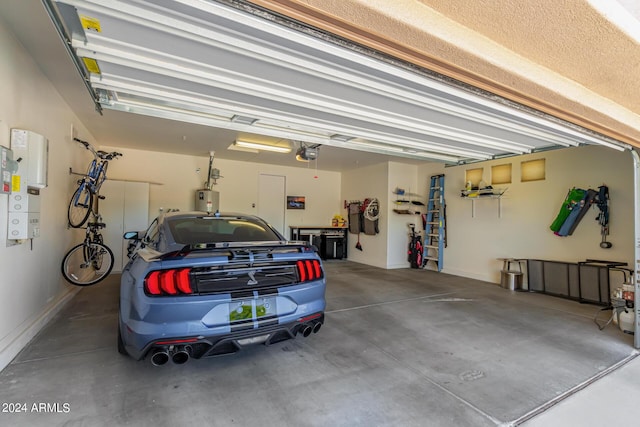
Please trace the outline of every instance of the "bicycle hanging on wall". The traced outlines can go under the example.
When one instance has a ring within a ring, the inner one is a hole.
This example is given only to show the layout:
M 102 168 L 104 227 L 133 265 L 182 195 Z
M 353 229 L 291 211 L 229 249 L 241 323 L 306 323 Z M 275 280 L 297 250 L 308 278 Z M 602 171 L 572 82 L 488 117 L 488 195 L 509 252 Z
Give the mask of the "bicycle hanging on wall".
M 80 286 L 86 286 L 95 284 L 106 278 L 113 268 L 114 262 L 114 257 L 110 248 L 104 245 L 102 236 L 99 231 L 106 225 L 98 221 L 99 215 L 94 222 L 87 223 L 85 239 L 82 243 L 75 246 L 65 255 L 61 265 L 62 273 L 65 279 L 72 284 Z
M 84 145 L 86 149 L 92 152 L 94 158 L 91 162 L 86 173 L 78 182 L 78 187 L 71 198 L 68 210 L 68 222 L 70 227 L 77 228 L 82 227 L 86 222 L 89 216 L 92 211 L 92 207 L 97 204 L 95 199 L 100 197 L 99 194 L 100 189 L 106 178 L 106 174 L 108 166 L 108 162 L 122 155 L 121 153 L 115 152 L 108 153 L 100 150 L 96 151 L 91 144 L 74 137 L 74 140 Z
M 74 138 L 74 140 L 82 144 L 93 153 L 94 158 L 90 164 L 86 174 L 78 182 L 78 188 L 74 193 L 69 204 L 68 214 L 69 226 L 79 228 L 86 224 L 86 232 L 84 241 L 70 249 L 63 259 L 61 266 L 63 276 L 69 283 L 80 286 L 86 286 L 95 284 L 106 278 L 113 268 L 114 258 L 112 251 L 104 243 L 100 230 L 106 227 L 99 212 L 99 200 L 105 198 L 99 195 L 99 191 L 106 178 L 107 162 L 123 155 L 116 152 L 109 153 L 95 149 L 87 142 Z M 92 221 L 86 222 L 91 215 Z

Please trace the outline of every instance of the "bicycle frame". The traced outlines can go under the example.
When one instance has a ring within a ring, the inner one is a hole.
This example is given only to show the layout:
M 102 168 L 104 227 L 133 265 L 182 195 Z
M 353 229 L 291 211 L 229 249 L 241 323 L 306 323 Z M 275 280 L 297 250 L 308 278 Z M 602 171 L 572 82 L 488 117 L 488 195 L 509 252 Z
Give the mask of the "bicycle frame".
M 102 262 L 98 259 L 95 247 L 90 244 L 95 243 L 103 244 L 103 239 L 100 233 L 100 229 L 104 227 L 104 224 L 100 223 L 96 221 L 96 222 L 87 224 L 86 233 L 84 241 L 84 248 L 83 252 L 85 265 L 87 266 L 91 263 L 96 269 L 100 269 L 101 265 L 97 265 Z
M 96 222 L 87 224 L 85 240 L 83 241 L 86 243 L 103 243 L 103 239 L 100 230 L 106 226 L 102 223 Z
M 88 182 L 90 191 L 95 194 L 98 194 L 100 189 L 102 185 L 106 179 L 106 171 L 108 164 L 108 159 L 104 159 L 100 158 L 97 152 L 90 145 L 86 147 L 94 154 L 94 158 L 90 164 L 87 173 L 83 179 L 86 183 L 88 179 Z
M 88 205 L 88 197 L 92 194 L 98 194 L 100 189 L 106 178 L 106 167 L 108 164 L 105 160 L 97 161 L 95 158 L 90 164 L 88 172 L 82 179 L 78 181 L 81 190 L 86 186 L 88 187 L 90 193 L 85 193 L 84 200 L 80 200 L 81 191 L 77 195 L 74 201 L 74 204 L 84 206 Z

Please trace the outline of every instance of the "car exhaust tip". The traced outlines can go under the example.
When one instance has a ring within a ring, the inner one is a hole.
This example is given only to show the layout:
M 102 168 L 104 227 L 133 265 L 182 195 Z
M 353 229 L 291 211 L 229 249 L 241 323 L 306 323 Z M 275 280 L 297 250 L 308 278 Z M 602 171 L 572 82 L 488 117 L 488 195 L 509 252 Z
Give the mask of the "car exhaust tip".
M 151 357 L 151 363 L 155 366 L 161 366 L 165 364 L 169 361 L 169 355 L 166 349 L 158 348 L 159 349 L 155 349 Z
M 316 323 L 315 323 L 312 329 L 313 333 L 317 333 L 321 328 L 322 327 L 322 323 L 318 322 Z
M 173 352 L 172 357 L 172 362 L 175 364 L 183 364 L 187 362 L 190 358 L 190 348 L 186 347 L 179 347 Z
M 307 337 L 311 334 L 313 329 L 312 327 L 308 325 L 304 325 L 302 329 L 301 330 L 302 335 L 306 338 Z

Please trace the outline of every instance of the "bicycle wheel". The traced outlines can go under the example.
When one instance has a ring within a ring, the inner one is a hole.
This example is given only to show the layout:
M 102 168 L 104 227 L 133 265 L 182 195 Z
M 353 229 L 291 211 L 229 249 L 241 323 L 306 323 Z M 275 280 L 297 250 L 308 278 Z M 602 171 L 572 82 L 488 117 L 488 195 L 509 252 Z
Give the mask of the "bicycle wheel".
M 90 214 L 93 201 L 93 195 L 85 182 L 82 182 L 71 198 L 68 210 L 68 221 L 70 226 L 74 228 L 78 228 L 85 224 Z
M 113 268 L 114 262 L 114 257 L 112 252 L 107 246 L 96 243 L 82 243 L 74 247 L 67 253 L 62 262 L 61 267 L 62 273 L 64 277 L 69 283 L 79 286 L 86 286 L 95 284 L 106 278 Z

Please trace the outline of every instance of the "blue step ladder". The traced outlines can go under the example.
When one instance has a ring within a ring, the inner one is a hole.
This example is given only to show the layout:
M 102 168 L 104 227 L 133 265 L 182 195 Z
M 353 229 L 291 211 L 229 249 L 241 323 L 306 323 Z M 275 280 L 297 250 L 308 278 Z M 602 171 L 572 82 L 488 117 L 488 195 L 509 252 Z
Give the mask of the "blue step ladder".
M 425 236 L 423 250 L 423 268 L 435 267 L 439 273 L 443 267 L 443 252 L 446 245 L 446 217 L 445 219 L 446 208 L 444 196 L 444 174 L 431 176 L 427 208 L 424 224 L 425 226 Z

